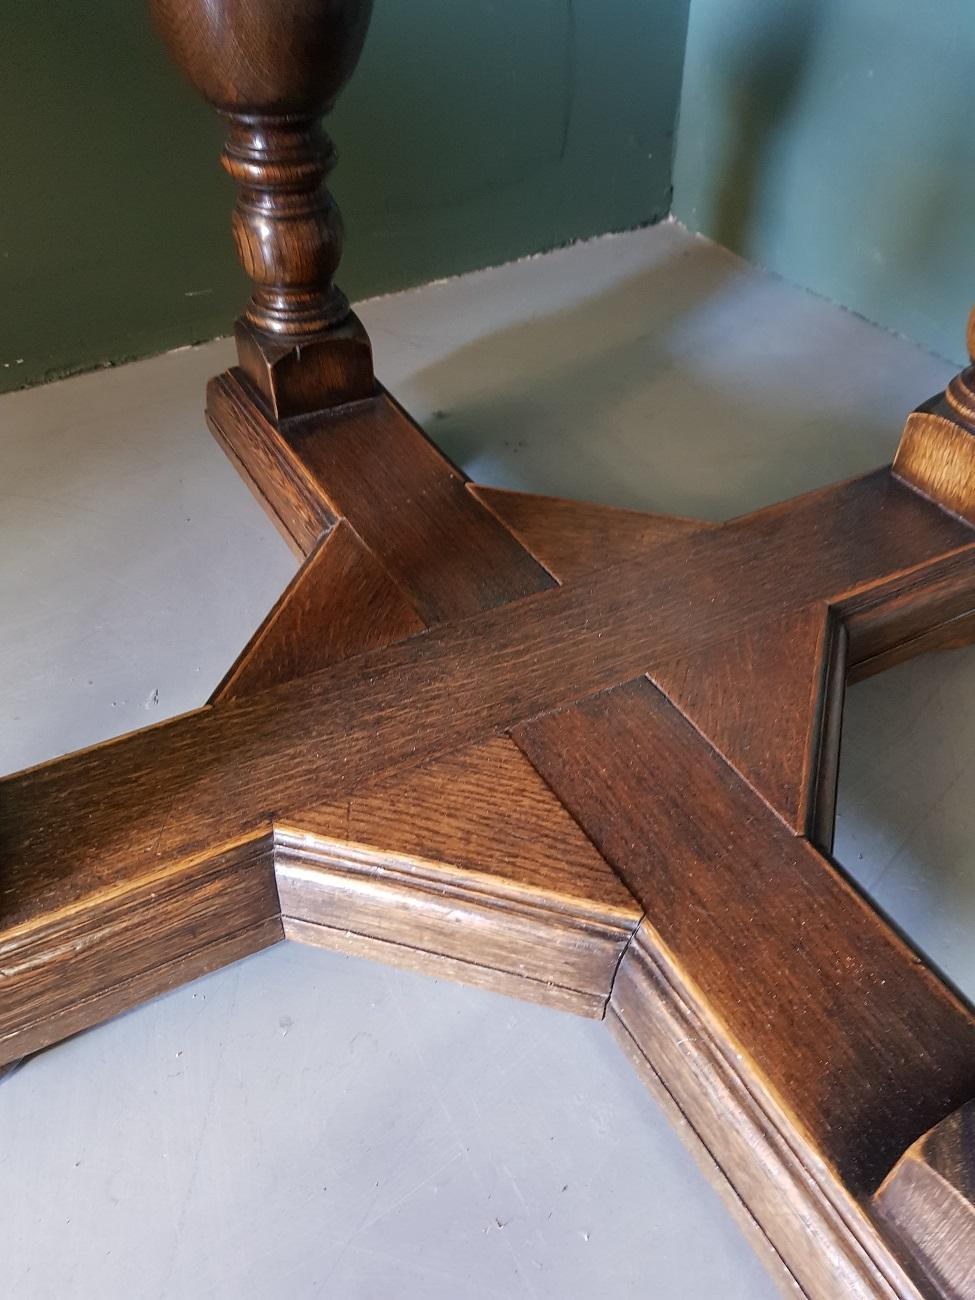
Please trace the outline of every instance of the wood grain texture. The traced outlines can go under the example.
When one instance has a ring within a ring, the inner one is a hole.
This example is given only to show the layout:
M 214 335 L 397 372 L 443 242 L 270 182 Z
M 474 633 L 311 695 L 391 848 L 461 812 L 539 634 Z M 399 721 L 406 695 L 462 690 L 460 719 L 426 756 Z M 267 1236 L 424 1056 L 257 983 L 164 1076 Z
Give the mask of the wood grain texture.
M 609 565 L 644 555 L 661 542 L 714 526 L 700 521 L 647 513 L 470 484 L 469 491 L 499 519 L 540 563 L 562 583 L 590 575 Z
M 176 870 L 147 870 L 25 929 L 5 932 L 0 948 L 0 1061 L 17 1058 L 164 990 L 287 936 L 347 950 L 350 932 L 375 946 L 380 959 L 443 972 L 445 959 L 453 975 L 586 1015 L 601 1016 L 623 947 L 641 915 L 624 888 L 512 744 L 500 738 L 467 757 L 460 755 L 416 773 L 399 786 L 388 782 L 339 810 L 315 809 L 302 820 L 303 831 L 268 830 L 214 856 L 191 857 Z M 435 826 L 438 804 L 443 823 Z
M 520 727 L 514 734 L 523 750 L 646 910 L 646 925 L 684 986 L 693 987 L 701 1013 L 747 1056 L 744 1068 L 772 1114 L 856 1195 L 871 1193 L 911 1141 L 975 1093 L 975 1020 L 968 1009 L 924 966 L 828 860 L 785 827 L 649 681 L 643 679 Z
M 294 553 L 303 560 L 312 553 L 324 534 L 337 520 L 328 509 L 325 500 L 271 420 L 255 418 L 256 404 L 245 379 L 239 371 L 231 371 L 210 380 L 206 397 L 206 420 L 210 431 Z
M 236 322 L 235 332 L 240 376 L 247 380 L 275 423 L 371 397 L 376 391 L 371 342 L 356 314 L 348 310 L 344 318 L 310 337 L 295 339 L 264 334 L 243 317 Z
M 177 870 L 147 871 L 46 919 L 28 930 L 0 932 L 0 1062 L 15 1059 L 101 1021 L 144 1000 L 283 939 L 270 836 L 256 836 L 202 859 L 185 861 Z
M 831 619 L 827 605 L 814 605 L 775 621 L 752 626 L 739 635 L 653 669 L 652 680 L 739 773 L 795 831 L 828 838 L 833 824 L 842 695 L 846 681 L 842 626 Z
M 742 1074 L 770 1135 L 798 1149 L 821 1202 L 792 1198 L 790 1213 L 808 1224 L 841 1221 L 841 1234 L 862 1231 L 854 1205 L 919 1133 L 964 1099 L 967 1015 L 809 846 L 796 838 L 689 723 L 680 719 L 679 743 L 655 732 L 638 699 L 613 736 L 560 741 L 558 761 L 584 763 L 608 745 L 600 770 L 624 803 L 611 815 L 622 846 L 570 791 L 563 801 L 638 902 L 622 906 L 616 884 L 574 825 L 572 846 L 540 834 L 533 859 L 529 838 L 553 811 L 521 777 L 509 785 L 501 832 L 497 808 L 479 832 L 470 805 L 486 798 L 498 774 L 471 776 L 484 754 L 513 771 L 511 753 L 497 733 L 557 708 L 584 715 L 586 698 L 675 660 L 704 654 L 825 604 L 849 618 L 870 655 L 888 652 L 918 634 L 917 604 L 940 619 L 975 607 L 975 547 L 970 529 L 883 471 L 717 528 L 692 529 L 584 578 L 502 602 L 501 583 L 520 583 L 527 552 L 489 516 L 517 557 L 482 582 L 479 542 L 462 596 L 479 610 L 411 637 L 0 782 L 0 940 L 4 960 L 23 980 L 9 1007 L 3 1050 L 10 1059 L 228 957 L 283 934 L 415 966 L 598 1015 L 640 909 L 649 934 L 667 923 L 666 953 L 694 970 L 692 1006 L 749 1062 Z M 210 914 L 206 884 L 251 844 L 259 866 L 238 868 L 242 898 L 225 930 Z M 802 945 L 837 906 L 860 918 L 853 948 Z M 450 579 L 414 560 L 405 579 L 440 614 L 455 597 Z M 672 868 L 648 883 L 625 857 L 642 848 L 646 830 Z M 421 810 L 448 807 L 444 773 L 458 785 L 474 830 Z M 387 517 L 371 503 L 357 507 L 351 478 L 346 511 L 381 536 Z M 172 922 L 157 944 L 142 928 L 168 897 Z M 890 1274 L 879 1236 L 862 1249 L 874 1274 Z M 93 927 L 92 967 L 78 966 L 82 917 Z M 335 444 L 358 456 L 365 430 L 354 421 Z M 399 530 L 397 548 L 424 530 L 425 495 L 418 516 Z M 769 1000 L 773 966 L 800 981 Z M 688 876 L 680 837 L 695 836 L 695 868 Z M 458 475 L 446 490 L 481 511 Z M 789 1235 L 778 1236 L 763 1224 L 794 1270 Z M 296 453 L 295 463 L 322 500 L 324 492 Z M 751 1195 L 738 1165 L 730 1170 L 743 1197 Z M 727 1153 L 749 1169 L 746 1144 Z M 679 717 L 648 681 L 641 688 Z M 785 923 L 773 904 L 784 897 L 791 903 Z M 518 806 L 528 810 L 518 846 Z
M 501 887 L 504 882 L 451 869 L 441 869 L 383 851 L 361 851 L 350 845 L 332 846 L 305 835 L 282 841 L 278 856 L 278 882 L 286 937 L 346 951 L 353 951 L 437 975 L 448 961 L 454 975 L 471 973 L 467 981 L 589 1016 L 602 1017 L 618 962 L 635 923 L 610 911 L 600 917 L 594 902 L 575 907 L 570 900 L 534 899 L 527 890 Z
M 975 1295 L 975 1098 L 936 1125 L 908 1149 L 875 1194 L 874 1203 L 883 1219 L 892 1225 L 939 1294 L 951 1300 L 971 1300 Z
M 466 481 L 387 394 L 277 428 L 231 375 L 212 382 L 208 394 L 208 418 L 217 437 L 262 493 L 281 528 L 305 554 L 334 519 L 345 518 L 428 624 L 459 617 L 554 586 L 554 579 L 536 562 L 501 523 L 466 491 Z
M 601 1016 L 623 948 L 642 914 L 630 895 L 510 739 L 500 737 L 363 788 L 352 799 L 305 811 L 293 828 L 282 822 L 277 831 L 277 876 L 286 936 L 348 951 L 381 953 L 381 959 L 438 974 L 449 960 L 453 976 L 588 1015 Z
M 932 408 L 913 413 L 906 423 L 893 465 L 894 473 L 927 496 L 970 522 L 975 522 L 975 429 L 959 422 L 957 413 L 944 401 L 932 404 Z M 970 394 L 973 406 L 967 417 L 975 420 L 975 394 Z
M 921 1293 L 882 1233 L 838 1181 L 825 1175 L 785 1128 L 773 1122 L 764 1103 L 753 1094 L 748 1069 L 702 1011 L 693 987 L 685 985 L 649 926 L 641 928 L 624 957 L 607 1012 L 607 1024 L 650 1091 L 681 1117 L 680 1134 L 692 1149 L 700 1145 L 711 1161 L 705 1169 L 754 1244 L 786 1289 L 812 1300 L 919 1300 Z
M 808 1293 L 800 1286 L 786 1258 L 772 1242 L 759 1219 L 744 1197 L 748 1185 L 738 1189 L 728 1172 L 737 1170 L 736 1153 L 720 1140 L 716 1144 L 705 1120 L 709 1116 L 717 1123 L 726 1123 L 724 1115 L 735 1115 L 739 1097 L 721 1088 L 721 1078 L 709 1079 L 714 1099 L 701 1116 L 692 1107 L 686 1112 L 655 1066 L 657 1046 L 649 1056 L 639 1042 L 652 1043 L 652 1034 L 631 1033 L 621 1019 L 618 1008 L 611 1005 L 606 1008 L 605 1023 L 633 1069 L 666 1117 L 772 1278 L 782 1296 L 790 1300 L 806 1300 Z M 661 1049 L 681 1051 L 694 1027 L 678 1011 L 672 1018 L 666 1014 L 670 1009 L 666 988 L 654 982 L 638 983 L 632 999 L 635 1013 L 652 1008 L 663 1029 Z M 808 1251 L 808 1225 L 804 1225 L 805 1235 L 796 1234 L 802 1251 Z M 632 962 L 618 975 L 617 986 L 634 973 Z M 756 1128 L 755 1141 L 764 1154 L 765 1133 Z M 745 1167 L 751 1168 L 756 1157 L 746 1148 Z M 734 1123 L 733 1133 L 746 1132 L 743 1122 Z M 630 945 L 639 942 L 639 931 Z
M 424 630 L 425 625 L 408 601 L 345 521 L 340 520 L 317 547 L 252 637 L 248 645 L 211 696 L 211 703 L 236 700 L 319 670 L 342 659 L 398 641 Z
M 382 393 L 369 403 L 360 403 L 288 428 L 289 443 L 321 488 L 333 513 L 347 519 L 404 591 L 409 594 L 421 616 L 429 623 L 461 617 L 554 586 L 554 580 L 466 489 L 466 481 L 387 394 Z
M 342 221 L 323 183 L 335 157 L 319 123 L 356 67 L 372 0 L 150 0 L 157 23 L 178 64 L 229 125 L 223 164 L 240 189 L 233 225 L 239 258 L 255 289 L 236 331 L 240 368 L 210 384 L 209 425 L 305 565 L 205 709 L 0 782 L 0 1064 L 283 935 L 376 956 L 599 1015 L 609 995 L 611 1021 L 634 1062 L 691 1125 L 791 1284 L 815 1300 L 972 1296 L 975 1017 L 801 834 L 829 841 L 844 663 L 862 674 L 975 629 L 975 498 L 975 369 L 910 418 L 893 468 L 715 527 L 471 487 L 373 379 L 370 342 L 333 279 L 341 255 Z
M 285 6 L 265 0 L 150 0 L 150 7 L 166 46 L 196 88 L 225 119 L 228 135 L 221 161 L 240 190 L 232 221 L 239 261 L 255 288 L 237 329 L 240 363 L 279 419 L 368 395 L 373 386 L 371 352 L 366 334 L 350 314 L 348 301 L 333 282 L 342 252 L 342 222 L 323 180 L 335 163 L 335 150 L 320 124 L 353 71 L 363 47 L 372 8 L 372 0 L 293 0 Z
M 513 723 L 619 683 L 680 653 L 728 637 L 751 619 L 766 619 L 881 579 L 900 588 L 901 569 L 968 537 L 970 531 L 885 477 L 870 478 L 797 503 L 792 513 L 767 516 L 665 545 L 648 557 L 607 570 L 596 580 L 543 592 L 353 659 L 243 701 L 197 712 L 7 779 L 0 786 L 0 840 L 5 862 L 0 898 L 8 928 L 69 905 L 131 874 L 206 852 L 329 799 L 346 796 L 363 781 L 474 743 Z M 958 557 L 975 585 L 975 548 L 968 546 Z M 823 539 L 815 556 L 810 555 L 809 532 Z M 844 524 L 867 514 L 852 536 Z M 886 621 L 887 637 L 898 636 L 897 621 Z M 869 526 L 878 517 L 890 529 Z
M 577 906 L 591 905 L 601 915 L 618 914 L 635 924 L 641 915 L 629 893 L 511 739 L 498 735 L 482 743 L 446 755 L 397 775 L 362 784 L 351 798 L 301 812 L 301 827 L 316 836 L 383 850 L 426 863 L 447 864 L 535 898 L 549 897 L 555 905 L 568 898 Z
M 843 624 L 847 634 L 847 665 L 849 679 L 858 680 L 924 650 L 950 644 L 956 639 L 963 640 L 972 615 L 970 557 L 963 551 L 939 557 L 927 564 L 915 567 L 886 583 L 860 589 L 833 603 L 834 617 Z
M 291 0 L 286 8 L 271 0 L 150 0 L 150 9 L 168 50 L 200 94 L 220 112 L 285 116 L 316 115 L 326 111 L 353 72 L 362 49 L 371 13 L 371 0 Z

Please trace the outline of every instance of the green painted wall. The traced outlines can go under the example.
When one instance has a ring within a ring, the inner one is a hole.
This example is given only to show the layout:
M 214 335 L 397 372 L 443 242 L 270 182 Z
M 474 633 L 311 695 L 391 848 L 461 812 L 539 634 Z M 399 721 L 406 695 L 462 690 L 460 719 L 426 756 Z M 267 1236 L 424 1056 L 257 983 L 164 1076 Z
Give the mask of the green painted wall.
M 933 5 L 912 0 L 692 0 L 677 146 L 673 210 L 682 222 L 753 260 L 953 359 L 964 360 L 966 315 L 975 299 L 975 11 L 970 0 L 939 0 Z
M 340 282 L 352 297 L 361 297 L 504 260 L 585 236 L 653 221 L 669 211 L 673 140 L 688 0 L 380 0 L 360 70 L 331 120 L 342 160 L 332 182 L 349 230 Z M 6 0 L 0 54 L 0 163 L 3 179 L 0 231 L 0 390 L 226 333 L 246 295 L 228 240 L 232 187 L 218 167 L 220 127 L 168 64 L 139 0 Z
M 692 0 L 675 172 L 674 213 L 680 220 L 753 260 L 957 361 L 964 359 L 964 322 L 975 297 L 975 11 L 970 0 L 765 0 Z

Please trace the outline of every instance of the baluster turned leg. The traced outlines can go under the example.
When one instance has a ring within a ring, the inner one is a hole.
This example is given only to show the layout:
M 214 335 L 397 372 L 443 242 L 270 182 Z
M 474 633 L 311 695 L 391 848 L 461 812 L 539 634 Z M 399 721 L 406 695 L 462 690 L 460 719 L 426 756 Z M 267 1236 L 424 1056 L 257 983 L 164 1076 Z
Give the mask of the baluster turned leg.
M 238 256 L 255 289 L 235 327 L 239 364 L 278 421 L 370 395 L 374 386 L 369 338 L 333 279 L 342 251 L 342 225 L 337 206 L 323 183 L 335 161 L 333 146 L 320 124 L 359 61 L 373 0 L 251 0 L 202 4 L 194 0 L 151 0 L 152 12 L 170 50 L 201 94 L 228 120 L 228 136 L 221 161 L 240 189 L 232 224 Z

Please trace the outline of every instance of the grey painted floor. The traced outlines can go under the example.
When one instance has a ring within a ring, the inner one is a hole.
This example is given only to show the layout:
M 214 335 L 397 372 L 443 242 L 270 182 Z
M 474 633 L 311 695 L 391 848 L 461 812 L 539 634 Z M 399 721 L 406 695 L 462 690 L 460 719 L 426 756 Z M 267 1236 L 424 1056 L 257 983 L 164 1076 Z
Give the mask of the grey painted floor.
M 774 1291 L 723 1208 L 600 1025 L 326 953 L 282 945 L 34 1058 L 0 1085 L 0 1185 L 3 1291 L 11 1300 L 322 1296 L 353 1300 L 584 1300 L 602 1294 L 663 1300 L 762 1300 Z M 490 483 L 720 519 L 889 459 L 905 411 L 947 379 L 945 363 L 666 225 L 362 305 L 384 380 L 474 477 Z M 229 346 L 221 342 L 0 399 L 0 771 L 12 770 L 200 704 L 294 570 L 293 560 L 201 425 L 202 382 L 228 361 Z M 838 856 L 970 995 L 975 994 L 974 651 L 960 651 L 905 666 L 851 691 L 843 745 Z

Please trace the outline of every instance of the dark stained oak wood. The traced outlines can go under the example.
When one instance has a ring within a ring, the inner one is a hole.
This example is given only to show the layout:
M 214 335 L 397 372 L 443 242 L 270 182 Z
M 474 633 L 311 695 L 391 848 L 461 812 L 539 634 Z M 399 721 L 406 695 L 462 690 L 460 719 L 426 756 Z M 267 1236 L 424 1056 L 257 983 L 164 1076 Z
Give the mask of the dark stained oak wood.
M 260 496 L 270 478 L 267 499 L 277 522 L 299 553 L 307 553 L 336 518 L 345 518 L 427 623 L 463 616 L 555 585 L 553 578 L 488 510 L 466 491 L 466 480 L 387 394 L 276 428 L 232 375 L 215 380 L 208 393 L 208 417 L 213 430 Z
M 186 0 L 150 0 L 150 7 L 164 41 L 195 87 L 225 117 L 228 133 L 222 164 L 240 188 L 232 229 L 241 265 L 254 284 L 254 294 L 236 329 L 241 367 L 278 419 L 369 395 L 374 385 L 370 341 L 333 280 L 341 255 L 343 223 L 323 181 L 335 162 L 334 148 L 319 123 L 355 69 L 368 29 L 373 0 L 217 0 L 191 4 Z
M 517 728 L 518 743 L 645 908 L 645 919 L 621 966 L 610 1004 L 619 1026 L 705 1140 L 809 1295 L 910 1294 L 896 1259 L 859 1205 L 916 1135 L 975 1093 L 975 1017 L 904 945 L 825 857 L 789 831 L 649 681 L 643 679 Z M 835 1249 L 827 1276 L 815 1255 L 805 1261 L 796 1246 L 811 1220 Z
M 975 522 L 975 506 L 973 502 L 975 479 L 975 422 L 975 398 L 973 394 L 971 407 L 962 423 L 946 402 L 935 403 L 931 410 L 917 412 L 908 419 L 894 463 L 894 472 L 933 499 L 938 501 L 970 522 Z
M 939 1293 L 953 1300 L 970 1300 L 975 1294 L 975 1100 L 971 1100 L 940 1122 L 907 1150 L 876 1193 L 874 1201 L 882 1217 L 892 1224 Z
M 82 844 L 121 830 L 116 813 L 132 806 L 134 773 L 146 770 L 148 779 L 136 843 L 144 836 L 152 843 L 151 808 L 173 803 L 162 786 L 170 753 L 174 782 L 196 786 L 200 815 L 208 801 L 197 778 L 209 770 L 214 814 L 233 817 L 232 791 L 243 786 L 254 747 L 259 788 L 267 789 L 277 750 L 282 756 L 302 748 L 302 720 L 317 728 L 317 749 L 331 745 L 348 777 L 331 768 L 334 788 L 436 751 L 468 743 L 498 726 L 614 684 L 696 642 L 703 646 L 731 635 L 734 620 L 745 622 L 827 598 L 831 588 L 855 588 L 858 569 L 865 588 L 891 572 L 885 583 L 902 594 L 903 571 L 924 563 L 925 557 L 959 545 L 954 561 L 972 583 L 970 532 L 882 476 L 873 476 L 797 502 L 792 514 L 759 515 L 733 528 L 710 531 L 662 548 L 651 558 L 617 566 L 595 581 L 544 593 L 462 621 L 265 694 L 245 704 L 186 716 L 8 780 L 3 786 L 3 832 L 7 839 L 6 897 L 14 897 L 19 843 L 26 852 L 38 834 L 17 811 L 40 813 L 49 798 L 55 819 L 44 823 L 50 844 L 58 845 L 57 827 L 91 828 L 73 841 L 75 864 Z M 842 536 L 862 510 L 868 524 L 884 504 L 892 533 L 883 539 L 868 527 L 808 560 L 807 535 L 826 521 L 823 536 Z M 105 799 L 91 818 L 75 817 L 69 805 L 86 797 L 81 785 L 69 794 L 74 777 L 101 781 L 114 771 L 114 811 Z M 874 591 L 872 615 L 889 643 L 897 641 L 899 624 L 885 617 L 882 592 Z M 795 559 L 788 570 L 774 547 L 791 533 Z M 317 775 L 288 804 L 326 794 Z M 233 769 L 222 782 L 217 754 L 234 751 Z M 194 821 L 190 805 L 180 807 L 184 833 Z M 48 867 L 47 879 L 64 876 Z
M 274 877 L 271 838 L 261 834 L 243 837 L 200 862 L 189 858 L 177 867 L 144 872 L 138 881 L 119 888 L 107 888 L 77 907 L 65 909 L 19 935 L 0 931 L 0 1061 L 21 1057 L 182 983 L 283 939 L 283 930 Z
M 501 521 L 545 568 L 563 583 L 600 571 L 608 565 L 644 555 L 661 542 L 714 526 L 700 521 L 609 507 L 469 484 L 469 491 Z
M 905 959 L 906 948 L 870 906 L 808 842 L 792 835 L 665 698 L 644 679 L 521 726 L 514 733 L 524 751 L 644 907 L 655 945 L 668 953 L 675 979 L 694 988 L 709 1018 L 726 1026 L 727 1039 L 749 1044 L 749 1073 L 774 1108 L 784 1106 L 797 1135 L 803 1135 L 856 1193 L 870 1193 L 913 1138 L 975 1093 L 975 1019 L 925 966 Z
M 261 624 L 244 651 L 211 696 L 211 703 L 240 699 L 313 672 L 358 653 L 404 639 L 426 628 L 407 598 L 343 519 L 328 533 Z
M 842 624 L 834 621 L 825 602 L 768 623 L 755 624 L 739 635 L 653 669 L 652 679 L 681 711 L 793 829 L 819 840 L 831 836 L 837 774 L 838 734 L 845 681 L 844 634 Z
M 303 421 L 288 428 L 288 441 L 325 498 L 329 511 L 348 520 L 429 623 L 460 617 L 554 586 L 554 580 L 466 489 L 466 481 L 385 392 L 371 401 Z
M 282 823 L 277 832 L 277 875 L 285 935 L 365 955 L 375 951 L 385 960 L 438 974 L 447 965 L 453 977 L 590 1015 L 602 1015 L 622 952 L 641 915 L 638 907 L 599 854 L 509 739 L 499 737 L 391 778 L 365 785 L 354 798 L 303 812 L 292 830 Z
M 864 900 L 829 857 L 843 684 L 915 653 L 972 639 L 975 621 L 975 370 L 910 416 L 893 466 L 718 526 L 472 486 L 374 380 L 370 342 L 335 283 L 342 226 L 323 181 L 335 158 L 319 124 L 356 65 L 370 15 L 368 0 L 151 0 L 163 37 L 191 80 L 228 123 L 224 164 L 240 190 L 233 234 L 255 292 L 236 328 L 239 366 L 209 385 L 207 423 L 304 564 L 204 709 L 0 781 L 0 1065 L 283 937 L 368 955 L 607 1019 L 636 1067 L 686 1132 L 789 1293 L 823 1300 L 929 1300 L 972 1296 L 974 1014 Z
M 790 1141 L 790 1133 L 771 1122 L 766 1107 L 754 1098 L 747 1069 L 738 1064 L 737 1045 L 725 1043 L 683 988 L 672 981 L 666 957 L 658 952 L 654 939 L 641 928 L 631 944 L 617 977 L 606 1023 L 649 1090 L 671 1114 L 682 1137 L 784 1291 L 816 1300 L 918 1299 L 923 1294 L 884 1235 L 851 1197 Z
M 514 890 L 525 890 L 534 897 L 571 898 L 582 904 L 591 901 L 607 914 L 620 912 L 639 920 L 631 895 L 509 737 L 499 735 L 389 778 L 383 776 L 359 786 L 352 798 L 302 811 L 301 826 L 311 834 L 381 849 L 424 862 L 443 863 L 499 881 Z
M 908 417 L 893 464 L 893 472 L 939 504 L 971 522 L 975 522 L 975 364 L 954 377 L 942 394 L 925 403 Z M 968 337 L 971 341 L 973 325 L 970 317 Z
M 566 861 L 554 866 L 551 884 L 515 890 L 481 843 L 470 850 L 484 859 L 472 880 L 471 857 L 400 838 L 391 791 L 421 762 L 489 737 L 502 726 L 599 690 L 696 640 L 700 650 L 743 634 L 741 619 L 765 619 L 800 598 L 818 606 L 834 586 L 865 629 L 882 628 L 881 645 L 896 644 L 905 623 L 913 630 L 910 592 L 945 574 L 952 610 L 960 598 L 952 567 L 975 578 L 969 531 L 881 474 L 798 502 L 791 512 L 766 511 L 725 529 L 696 532 L 581 583 L 542 592 L 274 687 L 0 783 L 0 847 L 5 865 L 0 953 L 8 968 L 26 977 L 11 989 L 4 1054 L 12 1058 L 147 996 L 153 987 L 210 966 L 217 952 L 233 955 L 281 936 L 337 946 L 552 1002 L 588 1014 L 600 1014 L 620 952 L 639 913 L 622 916 L 602 897 L 579 900 L 580 884 L 557 883 Z M 152 925 L 147 903 L 189 897 L 199 894 L 235 844 L 260 846 L 256 861 L 279 860 L 277 911 L 223 936 L 191 924 L 171 943 L 130 943 L 129 926 Z M 888 537 L 869 536 L 861 553 L 847 541 L 807 564 L 806 536 L 818 533 L 823 515 L 856 517 L 858 502 L 879 503 L 892 527 Z M 347 801 L 345 838 L 333 828 L 331 849 L 321 844 L 322 803 Z M 102 1000 L 87 993 L 84 972 L 116 971 L 124 972 Z M 775 545 L 792 534 L 794 569 L 784 574 Z M 479 938 L 451 929 L 452 914 L 479 921 Z M 102 925 L 95 920 L 108 905 L 117 910 L 118 924 Z M 82 970 L 75 936 L 89 925 Z M 417 852 L 451 859 L 417 868 Z M 394 781 L 371 801 L 369 784 Z M 422 819 L 404 819 L 413 837 L 422 830 Z M 355 840 L 385 840 L 362 854 Z M 706 598 L 693 605 L 695 581 Z
M 336 520 L 320 491 L 272 419 L 263 418 L 245 379 L 239 372 L 231 371 L 212 379 L 207 387 L 206 418 L 209 429 L 292 550 L 301 559 L 307 558 Z
M 933 566 L 924 566 L 905 572 L 899 579 L 883 588 L 864 589 L 836 603 L 835 614 L 846 630 L 848 642 L 847 656 L 848 678 L 858 680 L 926 650 L 968 643 L 973 617 L 971 608 L 969 558 L 962 552 L 945 556 Z
M 328 797 L 340 797 L 361 781 L 472 743 L 507 725 L 616 684 L 673 658 L 687 645 L 702 649 L 747 625 L 884 580 L 899 591 L 903 572 L 968 539 L 970 532 L 882 474 L 799 500 L 790 514 L 763 512 L 739 524 L 663 545 L 653 556 L 615 566 L 594 580 L 536 594 L 364 655 L 238 703 L 200 711 L 8 779 L 0 785 L 0 846 L 5 864 L 0 900 L 8 924 L 18 926 L 41 910 L 64 906 L 126 875 L 240 836 Z M 975 586 L 975 544 L 959 549 Z M 899 626 L 887 619 L 886 636 L 895 644 Z M 889 521 L 889 534 L 869 524 L 879 517 Z M 782 555 L 785 538 L 793 561 L 787 566 Z M 848 536 L 862 509 L 865 522 Z M 809 533 L 821 538 L 812 554 Z

